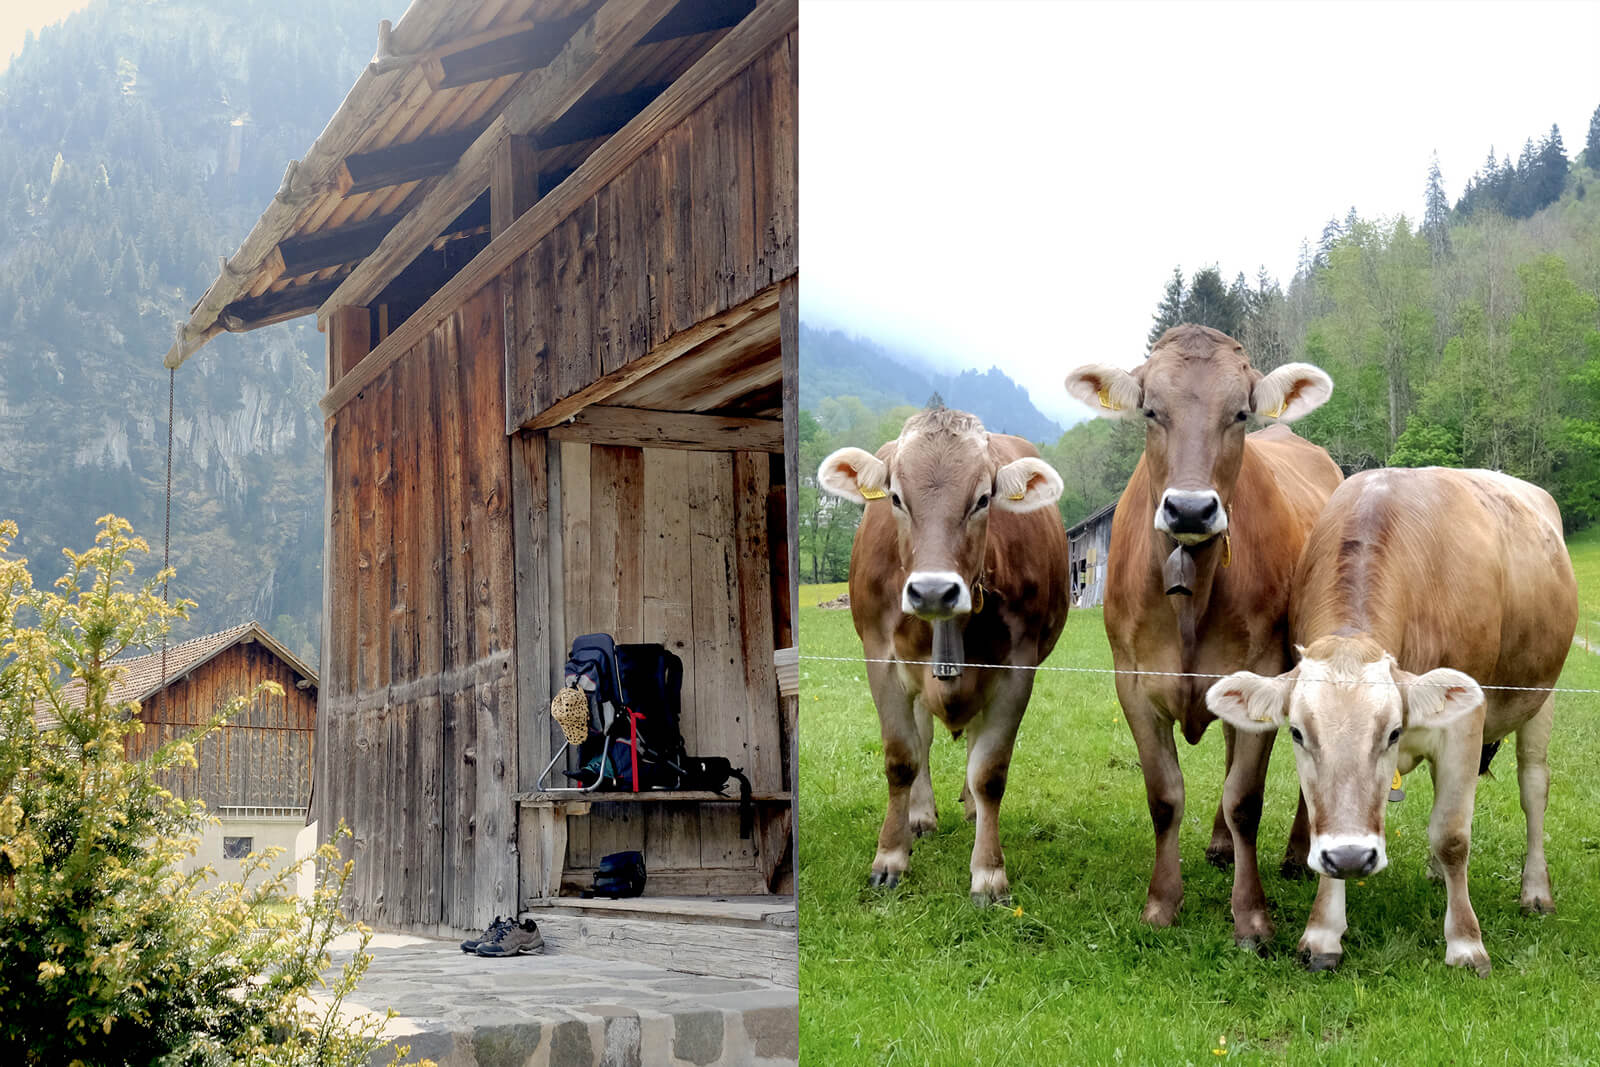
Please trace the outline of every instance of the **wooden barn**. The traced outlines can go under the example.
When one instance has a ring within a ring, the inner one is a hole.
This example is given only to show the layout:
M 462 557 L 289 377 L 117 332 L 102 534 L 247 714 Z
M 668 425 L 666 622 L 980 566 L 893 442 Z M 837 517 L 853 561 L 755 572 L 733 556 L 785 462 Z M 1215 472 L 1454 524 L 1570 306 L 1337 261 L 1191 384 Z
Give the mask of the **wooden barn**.
M 1114 500 L 1068 529 L 1071 591 L 1072 604 L 1077 607 L 1095 607 L 1103 602 L 1106 577 L 1106 562 L 1111 540 L 1111 528 L 1116 505 Z
M 792 892 L 794 507 L 793 439 L 795 424 L 797 3 L 788 0 L 414 0 L 397 26 L 380 28 L 377 55 L 183 326 L 166 364 L 177 367 L 211 337 L 314 313 L 327 334 L 325 584 L 314 814 L 326 834 L 342 818 L 355 829 L 355 916 L 379 927 L 424 932 L 480 929 L 494 916 L 571 900 L 607 852 L 642 849 L 651 893 L 705 899 L 739 894 L 764 899 Z M 572 794 L 535 788 L 557 738 L 548 710 L 572 637 L 594 631 L 665 644 L 684 660 L 683 731 L 689 753 L 728 757 L 752 779 L 756 832 L 742 839 L 737 804 L 711 793 Z
M 304 833 L 311 796 L 318 693 L 317 674 L 254 622 L 178 644 L 168 649 L 164 686 L 160 652 L 115 661 L 121 672 L 111 691 L 112 702 L 138 701 L 143 730 L 127 737 L 128 756 L 139 759 L 206 724 L 235 697 L 251 693 L 261 682 L 277 682 L 284 694 L 256 696 L 243 711 L 205 739 L 196 751 L 196 767 L 169 775 L 164 785 L 180 798 L 202 800 L 219 822 L 204 832 L 197 854 L 184 864 L 187 870 L 210 864 L 224 878 L 237 873 L 237 860 L 275 845 L 285 850 L 284 863 L 304 855 L 312 846 Z

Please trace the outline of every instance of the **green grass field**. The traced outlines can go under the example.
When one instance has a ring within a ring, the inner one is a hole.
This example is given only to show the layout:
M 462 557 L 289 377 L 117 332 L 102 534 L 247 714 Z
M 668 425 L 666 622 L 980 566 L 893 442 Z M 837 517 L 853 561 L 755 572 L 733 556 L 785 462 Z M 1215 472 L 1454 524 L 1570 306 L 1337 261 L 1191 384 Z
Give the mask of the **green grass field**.
M 1314 882 L 1286 882 L 1275 873 L 1293 813 L 1293 760 L 1286 738 L 1275 753 L 1261 835 L 1267 893 L 1278 930 L 1269 959 L 1243 953 L 1232 944 L 1228 905 L 1231 874 L 1208 866 L 1202 856 L 1221 786 L 1222 736 L 1215 727 L 1195 749 L 1179 744 L 1188 797 L 1183 823 L 1184 906 L 1176 926 L 1156 931 L 1139 922 L 1154 846 L 1136 753 L 1107 675 L 1042 674 L 1020 735 L 1000 824 L 1015 907 L 976 908 L 967 901 L 972 827 L 961 818 L 961 743 L 936 736 L 932 758 L 940 830 L 917 843 L 907 878 L 892 891 L 866 885 L 886 795 L 878 730 L 849 613 L 815 608 L 844 586 L 801 587 L 801 655 L 848 657 L 856 662 L 802 661 L 800 848 L 801 1040 L 805 1062 L 820 1064 L 1170 1064 L 1232 1062 L 1593 1064 L 1600 1054 L 1600 695 L 1558 696 L 1547 841 L 1557 915 L 1525 918 L 1517 905 L 1525 830 L 1518 801 L 1514 744 L 1504 746 L 1478 789 L 1470 886 L 1494 972 L 1486 980 L 1443 965 L 1444 889 L 1425 880 L 1428 775 L 1411 775 L 1405 801 L 1389 808 L 1390 867 L 1350 889 L 1344 963 L 1336 973 L 1307 974 L 1293 951 L 1314 895 Z M 1049 664 L 1110 667 L 1100 613 L 1075 610 Z M 1571 544 L 1588 622 L 1600 648 L 1600 535 L 1597 530 Z M 1562 685 L 1600 689 L 1600 656 L 1575 647 Z

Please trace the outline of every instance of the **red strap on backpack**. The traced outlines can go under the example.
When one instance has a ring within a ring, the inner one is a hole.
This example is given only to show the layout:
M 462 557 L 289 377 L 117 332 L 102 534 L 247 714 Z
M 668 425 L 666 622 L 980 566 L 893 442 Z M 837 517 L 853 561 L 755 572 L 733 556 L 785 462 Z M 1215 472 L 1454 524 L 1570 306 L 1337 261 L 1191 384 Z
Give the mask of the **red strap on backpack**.
M 630 721 L 630 743 L 632 747 L 632 791 L 636 793 L 640 791 L 639 784 L 639 748 L 637 738 L 637 722 L 646 716 L 625 707 Z

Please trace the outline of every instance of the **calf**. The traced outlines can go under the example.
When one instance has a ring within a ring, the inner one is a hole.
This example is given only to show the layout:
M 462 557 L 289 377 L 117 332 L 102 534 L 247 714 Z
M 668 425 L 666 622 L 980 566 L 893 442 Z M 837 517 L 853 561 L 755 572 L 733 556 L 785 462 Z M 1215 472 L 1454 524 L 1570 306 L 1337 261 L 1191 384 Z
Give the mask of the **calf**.
M 1006 897 L 1009 888 L 996 824 L 1017 731 L 1033 687 L 1036 666 L 1050 654 L 1066 619 L 1068 551 L 1063 525 L 1054 505 L 1062 489 L 1061 477 L 1021 438 L 987 433 L 977 417 L 940 408 L 908 418 L 897 440 L 884 445 L 875 456 L 857 448 L 842 448 L 824 459 L 817 478 L 825 490 L 867 506 L 853 545 L 850 570 L 850 605 L 881 727 L 889 800 L 870 877 L 871 885 L 895 886 L 907 869 L 912 838 L 936 829 L 936 811 L 927 762 L 935 717 L 967 742 L 967 764 L 963 800 L 977 825 L 971 864 L 971 895 L 977 903 Z M 931 664 L 937 646 L 943 661 L 995 665 L 936 670 Z
M 1543 839 L 1553 694 L 1575 631 L 1578 607 L 1576 585 L 1555 503 L 1542 489 L 1497 472 L 1431 468 L 1376 470 L 1354 476 L 1335 492 L 1312 533 L 1295 576 L 1290 615 L 1292 636 L 1304 644 L 1298 666 L 1273 678 L 1242 671 L 1212 685 L 1206 697 L 1215 714 L 1245 731 L 1272 731 L 1288 723 L 1311 825 L 1310 862 L 1323 876 L 1299 950 L 1312 970 L 1333 967 L 1342 959 L 1346 879 L 1376 873 L 1388 863 L 1383 817 L 1392 776 L 1428 759 L 1436 793 L 1428 829 L 1432 861 L 1447 885 L 1446 962 L 1488 973 L 1490 965 L 1468 894 L 1467 869 L 1476 778 L 1489 745 L 1516 731 L 1518 777 L 1528 836 L 1520 902 L 1526 912 L 1553 912 Z M 1533 687 L 1530 691 L 1481 687 Z
M 1221 674 L 1244 667 L 1276 673 L 1289 666 L 1286 619 L 1290 578 L 1305 537 L 1342 475 L 1325 452 L 1278 425 L 1246 435 L 1249 415 L 1288 423 L 1314 410 L 1331 395 L 1332 383 L 1320 369 L 1292 363 L 1264 375 L 1252 367 L 1240 343 L 1212 328 L 1183 324 L 1164 333 L 1144 363 L 1131 372 L 1101 365 L 1081 367 L 1066 378 L 1068 391 L 1104 416 L 1142 418 L 1146 427 L 1145 450 L 1116 508 L 1107 563 L 1104 620 L 1116 667 L 1118 696 L 1139 751 L 1156 840 L 1156 855 L 1142 918 L 1155 925 L 1170 925 L 1182 901 L 1178 840 L 1184 805 L 1184 786 L 1172 732 L 1176 722 L 1189 744 L 1197 743 L 1214 717 L 1204 703 L 1204 686 L 1186 673 Z M 1236 942 L 1257 949 L 1273 934 L 1257 869 L 1256 839 L 1272 737 L 1226 726 L 1226 781 L 1207 856 L 1215 863 L 1235 862 L 1232 903 Z M 1292 873 L 1304 860 L 1303 813 L 1297 819 L 1285 868 Z

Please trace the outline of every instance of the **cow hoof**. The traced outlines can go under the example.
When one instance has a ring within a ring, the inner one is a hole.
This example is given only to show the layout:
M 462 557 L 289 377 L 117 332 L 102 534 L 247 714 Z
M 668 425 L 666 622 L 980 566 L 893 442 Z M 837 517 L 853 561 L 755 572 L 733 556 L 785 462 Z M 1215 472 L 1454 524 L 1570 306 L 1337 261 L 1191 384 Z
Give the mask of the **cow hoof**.
M 1005 870 L 1000 868 L 973 870 L 970 892 L 973 902 L 985 904 L 1009 900 L 1009 885 Z
M 971 892 L 970 899 L 972 906 L 980 908 L 987 908 L 992 906 L 1011 907 L 1012 903 L 1011 897 L 1007 894 L 997 897 L 993 897 L 983 892 Z
M 1480 948 L 1458 952 L 1448 952 L 1446 958 L 1447 965 L 1457 967 L 1468 968 L 1474 971 L 1478 977 L 1486 977 L 1491 973 L 1492 967 L 1485 951 Z
M 1175 921 L 1179 906 L 1178 902 L 1169 903 L 1160 901 L 1150 900 L 1146 905 L 1141 915 L 1141 921 L 1156 927 L 1167 927 L 1172 925 Z
M 1266 958 L 1269 954 L 1270 936 L 1248 935 L 1235 937 L 1236 948 L 1261 958 Z
M 1301 963 L 1307 971 L 1314 973 L 1332 971 L 1338 967 L 1342 960 L 1342 953 L 1331 953 L 1301 952 Z
M 1316 874 L 1303 857 L 1286 857 L 1280 866 L 1279 873 L 1282 878 L 1295 881 L 1313 878 Z
M 902 875 L 898 872 L 892 871 L 880 871 L 874 870 L 869 877 L 869 886 L 876 888 L 893 888 L 899 884 Z
M 1234 853 L 1231 844 L 1226 847 L 1214 846 L 1206 848 L 1205 858 L 1208 863 L 1214 867 L 1222 870 L 1226 870 L 1234 865 Z
M 914 838 L 920 838 L 934 833 L 937 829 L 937 815 L 928 815 L 920 817 L 913 816 L 910 821 L 910 828 Z
M 1555 906 L 1552 900 L 1547 897 L 1539 897 L 1523 898 L 1520 905 L 1523 913 L 1527 915 L 1555 915 Z

